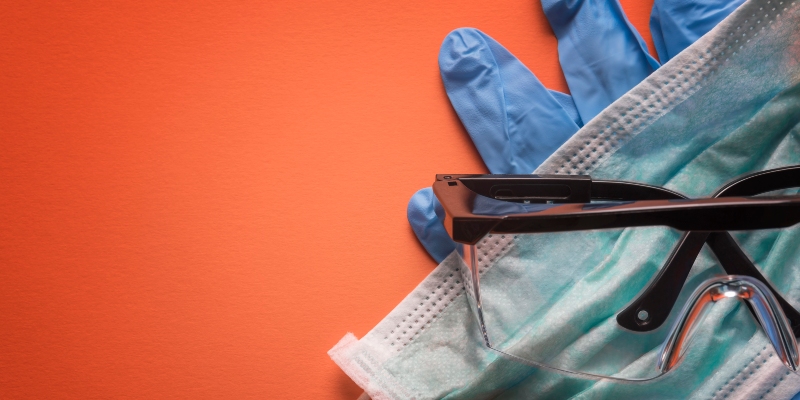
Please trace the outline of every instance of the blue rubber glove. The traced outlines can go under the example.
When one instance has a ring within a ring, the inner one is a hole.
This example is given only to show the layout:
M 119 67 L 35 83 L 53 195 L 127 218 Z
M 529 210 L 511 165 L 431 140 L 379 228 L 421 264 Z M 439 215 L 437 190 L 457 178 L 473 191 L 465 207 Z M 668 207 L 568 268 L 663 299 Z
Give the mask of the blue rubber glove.
M 660 60 L 664 63 L 679 53 L 713 28 L 742 4 L 744 0 L 721 1 L 717 0 L 663 0 L 654 2 L 650 20 L 650 28 L 653 41 Z
M 542 0 L 542 7 L 558 40 L 559 59 L 572 96 L 547 89 L 518 59 L 489 36 L 475 29 L 464 28 L 453 31 L 444 39 L 439 56 L 439 64 L 446 91 L 454 108 L 491 173 L 529 174 L 585 123 L 659 67 L 659 63 L 650 55 L 642 38 L 630 23 L 616 0 Z M 664 62 L 703 35 L 744 1 L 712 0 L 698 1 L 676 0 L 655 0 L 650 25 L 660 59 Z M 442 223 L 444 212 L 429 187 L 413 194 L 408 206 L 408 219 L 416 235 L 431 256 L 439 262 L 454 250 L 455 245 L 447 234 Z

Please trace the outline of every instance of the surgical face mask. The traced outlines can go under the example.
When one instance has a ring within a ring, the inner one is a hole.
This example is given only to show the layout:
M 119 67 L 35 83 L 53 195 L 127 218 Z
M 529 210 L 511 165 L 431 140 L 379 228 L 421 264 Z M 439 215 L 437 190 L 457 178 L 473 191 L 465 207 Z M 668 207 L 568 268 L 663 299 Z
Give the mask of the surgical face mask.
M 594 178 L 633 181 L 669 188 L 694 198 L 708 196 L 730 179 L 745 173 L 800 163 L 800 31 L 800 1 L 750 0 L 715 28 L 593 119 L 534 172 L 541 174 L 587 174 Z M 386 318 L 360 341 L 349 335 L 330 351 L 333 360 L 374 398 L 587 398 L 601 396 L 628 398 L 640 396 L 671 398 L 760 397 L 788 398 L 800 389 L 800 385 L 778 360 L 745 306 L 716 307 L 694 336 L 692 349 L 678 368 L 658 380 L 642 385 L 580 379 L 515 362 L 486 350 L 464 292 L 460 258 L 456 252 L 450 255 Z M 582 246 L 543 246 L 550 238 L 525 240 L 502 234 L 478 245 L 483 256 L 479 262 L 484 288 L 504 286 L 502 265 L 534 260 L 552 270 L 565 258 L 586 260 L 589 271 L 602 270 L 602 261 Z M 604 248 L 632 258 L 657 251 L 659 241 L 610 235 L 601 237 Z M 796 308 L 800 297 L 800 270 L 776 266 L 762 272 Z M 721 273 L 713 255 L 704 249 L 687 281 L 685 291 L 689 293 L 706 278 Z M 757 241 L 743 246 L 797 260 L 800 256 L 791 252 L 800 247 L 793 239 L 780 246 L 763 246 Z M 637 264 L 617 263 L 608 273 L 611 278 L 635 273 Z M 598 337 L 579 335 L 569 340 L 597 341 Z M 603 319 L 588 328 L 603 328 Z

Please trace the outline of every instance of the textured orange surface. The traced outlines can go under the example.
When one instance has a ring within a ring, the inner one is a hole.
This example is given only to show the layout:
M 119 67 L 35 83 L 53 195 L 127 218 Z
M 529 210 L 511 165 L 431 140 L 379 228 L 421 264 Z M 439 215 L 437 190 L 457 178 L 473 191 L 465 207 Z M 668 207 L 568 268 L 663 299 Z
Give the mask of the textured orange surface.
M 414 238 L 405 218 L 407 199 L 419 188 L 431 184 L 435 173 L 472 173 L 486 171 L 447 100 L 439 78 L 436 59 L 439 45 L 449 30 L 466 25 L 482 29 L 515 53 L 551 88 L 567 90 L 557 62 L 556 43 L 538 4 L 530 1 L 443 0 L 302 2 L 276 0 L 224 2 L 83 2 L 3 1 L 0 11 L 0 225 L 0 398 L 283 398 L 352 399 L 362 392 L 325 354 L 349 330 L 362 337 L 436 266 Z M 646 39 L 649 2 L 630 0 L 623 5 Z

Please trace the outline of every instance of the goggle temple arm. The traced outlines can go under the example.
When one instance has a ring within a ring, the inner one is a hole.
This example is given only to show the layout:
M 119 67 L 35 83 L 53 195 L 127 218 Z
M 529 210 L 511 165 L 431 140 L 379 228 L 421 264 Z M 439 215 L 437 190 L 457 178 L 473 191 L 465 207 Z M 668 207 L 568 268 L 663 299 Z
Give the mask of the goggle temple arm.
M 617 315 L 617 321 L 619 325 L 634 331 L 648 331 L 656 329 L 665 322 L 698 255 L 705 242 L 713 252 L 728 275 L 744 275 L 753 277 L 771 287 L 769 282 L 741 249 L 728 232 L 684 232 L 679 244 L 674 250 L 665 266 L 636 299 Z M 779 190 L 800 187 L 800 166 L 795 165 L 749 174 L 735 179 L 718 190 L 713 197 L 752 196 Z M 800 334 L 800 313 L 776 291 L 771 290 L 786 315 L 795 334 Z M 655 196 L 670 195 L 661 188 L 647 187 L 651 191 L 661 192 Z M 640 315 L 647 315 L 646 319 L 639 318 Z

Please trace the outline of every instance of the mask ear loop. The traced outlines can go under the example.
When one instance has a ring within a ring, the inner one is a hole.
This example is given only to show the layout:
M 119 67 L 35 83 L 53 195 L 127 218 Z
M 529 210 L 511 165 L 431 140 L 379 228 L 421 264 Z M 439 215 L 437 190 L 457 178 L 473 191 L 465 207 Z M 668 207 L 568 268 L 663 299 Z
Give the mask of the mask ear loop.
M 737 298 L 743 300 L 749 304 L 761 327 L 773 346 L 780 360 L 793 372 L 797 372 L 800 362 L 797 341 L 783 311 L 769 288 L 758 280 L 748 276 L 728 275 L 707 280 L 693 293 L 676 320 L 659 354 L 657 367 L 662 374 L 672 370 L 681 361 L 694 330 L 708 305 L 727 298 Z

